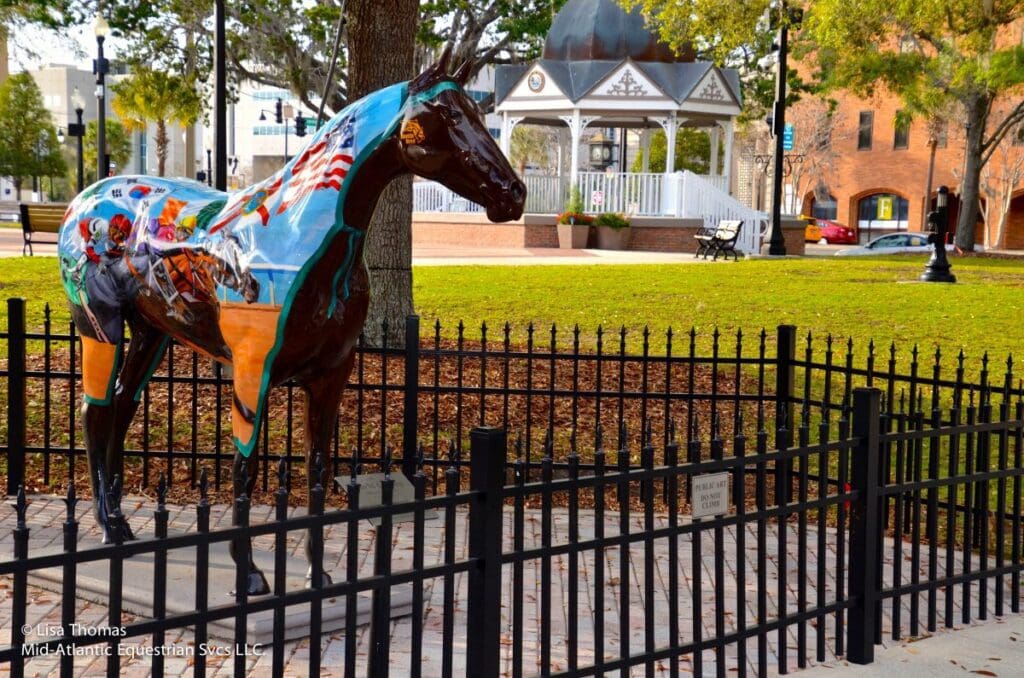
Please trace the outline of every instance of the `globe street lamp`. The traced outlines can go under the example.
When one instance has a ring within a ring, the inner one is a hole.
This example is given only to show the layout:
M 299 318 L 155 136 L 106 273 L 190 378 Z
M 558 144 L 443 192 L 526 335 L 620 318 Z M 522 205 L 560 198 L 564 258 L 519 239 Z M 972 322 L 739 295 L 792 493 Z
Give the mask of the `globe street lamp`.
M 83 144 L 85 131 L 85 127 L 83 123 L 84 102 L 77 87 L 73 89 L 72 103 L 76 116 L 77 122 L 68 125 L 67 136 L 77 137 L 77 192 L 81 193 L 84 187 Z
M 104 58 L 103 45 L 106 38 L 109 33 L 109 25 L 102 15 L 98 13 L 95 20 L 94 29 L 97 42 L 97 58 L 94 62 L 94 67 L 93 71 L 96 76 L 96 94 L 98 107 L 97 130 L 97 182 L 105 177 L 109 171 L 106 149 L 105 130 L 105 76 L 109 69 L 109 62 Z

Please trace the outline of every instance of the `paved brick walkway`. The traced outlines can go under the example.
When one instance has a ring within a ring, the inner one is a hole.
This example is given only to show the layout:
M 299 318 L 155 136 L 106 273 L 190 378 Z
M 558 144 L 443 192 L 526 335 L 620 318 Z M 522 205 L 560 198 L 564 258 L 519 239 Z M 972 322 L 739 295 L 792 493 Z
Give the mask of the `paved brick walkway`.
M 628 586 L 629 645 L 632 653 L 643 649 L 645 605 L 653 605 L 657 623 L 656 646 L 668 644 L 668 539 L 653 540 L 655 597 L 645 601 L 644 542 L 635 542 L 628 555 Z M 411 624 L 408 617 L 392 622 L 392 675 L 407 675 L 412 660 L 421 661 L 424 676 L 441 675 L 444 581 L 435 579 L 425 585 L 424 656 L 413 659 L 408 651 Z M 746 532 L 744 558 L 738 558 L 735 530 L 723 529 L 725 631 L 735 631 L 739 606 L 744 605 L 748 625 L 757 617 L 756 526 Z M 807 555 L 807 603 L 812 608 L 817 600 L 818 557 L 825 558 L 825 601 L 834 600 L 835 533 L 827 532 L 825 552 L 818 552 L 816 530 L 808 529 L 806 545 L 798 542 L 795 524 L 787 526 L 787 610 L 797 612 L 797 557 L 802 549 Z M 623 601 L 618 547 L 611 547 L 596 555 L 604 561 L 604 640 L 606 656 L 617 657 L 621 646 L 619 619 Z M 524 562 L 524 673 L 529 676 L 538 671 L 541 586 L 540 561 Z M 589 552 L 580 555 L 578 568 L 580 663 L 585 666 L 594 659 L 595 553 Z M 568 556 L 559 556 L 552 563 L 552 662 L 554 670 L 566 669 Z M 65 505 L 57 498 L 36 495 L 29 509 L 30 555 L 47 546 L 59 544 Z M 701 540 L 701 614 L 698 625 L 704 638 L 715 635 L 715 534 L 704 533 Z M 694 545 L 688 537 L 679 537 L 679 602 L 682 643 L 694 638 L 694 622 L 692 554 Z M 34 625 L 60 622 L 60 595 L 33 587 L 29 596 L 28 623 Z M 464 674 L 466 627 L 466 577 L 456 576 L 456 589 L 454 675 Z M 778 531 L 769 524 L 767 570 L 768 615 L 775 618 L 778 607 Z M 338 675 L 346 655 L 342 632 L 323 636 L 320 647 L 324 675 Z M 152 534 L 152 502 L 131 496 L 122 502 L 137 535 Z M 326 568 L 343 577 L 346 548 L 344 528 L 326 531 Z M 398 524 L 394 539 L 394 570 L 408 569 L 412 561 L 412 523 Z M 426 565 L 443 562 L 444 520 L 426 522 Z M 287 644 L 288 675 L 305 676 L 310 643 L 306 640 Z M 10 642 L 12 589 L 10 580 L 0 582 L 6 601 L 0 605 L 0 646 Z M 359 555 L 361 573 L 371 574 L 374 529 L 366 523 L 360 526 Z M 14 511 L 0 509 L 0 559 L 11 557 Z M 76 614 L 82 625 L 104 625 L 106 608 L 79 599 Z M 541 513 L 527 510 L 523 538 L 527 549 L 541 545 Z M 170 507 L 172 531 L 194 530 L 194 507 Z M 83 549 L 99 542 L 87 503 L 79 504 Z M 504 670 L 511 671 L 511 601 L 502 607 Z M 568 540 L 567 513 L 555 509 L 551 540 L 555 545 Z M 56 669 L 58 658 L 34 658 L 27 664 L 26 675 L 46 675 Z M 466 557 L 466 512 L 457 511 L 456 559 Z M 77 658 L 78 675 L 103 673 L 104 658 Z M 248 659 L 251 676 L 270 676 L 270 654 Z M 191 675 L 191 659 L 168 657 L 167 675 Z M 798 628 L 787 629 L 789 670 L 797 669 Z M 209 657 L 210 675 L 231 675 L 231 657 Z M 364 675 L 369 641 L 367 629 L 360 629 L 357 651 L 360 675 Z M 149 675 L 148 659 L 125 660 L 123 675 Z M 593 512 L 580 511 L 580 540 L 592 538 L 595 524 Z M 778 665 L 778 633 L 771 632 L 766 641 L 771 674 Z M 812 665 L 818 627 L 813 620 L 806 626 L 808 665 Z M 302 558 L 304 533 L 294 531 L 289 538 L 289 552 Z M 230 523 L 227 507 L 214 506 L 211 522 L 214 528 Z M 833 662 L 834 617 L 826 618 L 827 662 Z M 167 644 L 181 647 L 193 641 L 191 631 L 169 634 Z M 756 676 L 757 638 L 746 643 L 750 674 Z M 606 537 L 618 534 L 618 514 L 608 513 L 604 525 Z M 503 600 L 512 601 L 512 567 L 505 566 Z M 727 672 L 734 673 L 737 663 L 737 645 L 730 645 L 725 656 Z M 506 511 L 505 551 L 512 551 L 512 512 Z M 253 507 L 252 522 L 270 520 L 271 507 Z M 715 675 L 715 653 L 705 652 L 703 674 Z M 890 581 L 893 543 L 886 543 L 886 579 Z M 883 624 L 888 645 L 891 626 L 892 610 L 887 607 Z M 631 516 L 630 532 L 642 531 L 642 515 Z M 744 591 L 737 590 L 737 575 L 741 561 L 745 576 Z M 902 613 L 904 629 L 910 614 L 909 598 L 904 598 Z M 658 675 L 669 675 L 668 662 L 657 664 Z M 909 546 L 904 564 L 904 582 L 909 576 Z M 688 657 L 681 662 L 684 672 L 694 672 Z M 256 542 L 256 548 L 270 548 L 270 538 Z M 957 620 L 960 614 L 961 589 L 956 590 Z M 927 572 L 927 549 L 923 549 L 922 573 Z M 926 598 L 920 597 L 923 632 Z M 989 606 L 994 599 L 994 585 L 989 586 Z M 975 585 L 972 607 L 977 607 L 978 589 Z M 656 527 L 665 527 L 667 520 L 659 516 Z M 944 595 L 939 593 L 939 609 L 944 606 Z

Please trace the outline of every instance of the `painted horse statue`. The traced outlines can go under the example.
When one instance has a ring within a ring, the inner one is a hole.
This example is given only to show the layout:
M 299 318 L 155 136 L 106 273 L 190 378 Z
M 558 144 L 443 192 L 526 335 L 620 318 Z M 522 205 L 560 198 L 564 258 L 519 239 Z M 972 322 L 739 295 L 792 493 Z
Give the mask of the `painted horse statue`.
M 171 338 L 233 368 L 232 430 L 236 447 L 233 468 L 233 492 L 251 494 L 258 473 L 255 449 L 269 389 L 293 378 L 306 392 L 305 431 L 308 469 L 318 454 L 326 461 L 340 400 L 354 362 L 354 349 L 366 319 L 370 290 L 363 254 L 368 226 L 382 190 L 394 178 L 408 172 L 440 182 L 467 199 L 484 205 L 491 221 L 517 220 L 523 212 L 526 189 L 486 130 L 474 101 L 463 91 L 469 63 L 449 77 L 447 50 L 438 63 L 411 81 L 384 88 L 346 107 L 312 136 L 304 148 L 277 173 L 253 187 L 229 195 L 189 180 L 134 176 L 107 178 L 87 188 L 69 207 L 58 238 L 61 276 L 83 347 L 83 425 L 96 515 L 107 541 L 112 538 L 104 487 L 123 470 L 124 440 L 142 392 Z M 268 592 L 265 576 L 251 563 L 249 594 Z M 125 323 L 132 337 L 124 361 L 120 364 Z M 135 538 L 126 525 L 119 538 Z M 318 480 L 309 472 L 310 488 Z

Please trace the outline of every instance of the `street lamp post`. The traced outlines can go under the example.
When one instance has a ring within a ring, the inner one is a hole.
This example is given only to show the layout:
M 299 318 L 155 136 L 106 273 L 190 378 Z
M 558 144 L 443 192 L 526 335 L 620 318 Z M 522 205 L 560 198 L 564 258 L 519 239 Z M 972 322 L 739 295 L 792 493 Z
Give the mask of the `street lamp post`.
M 68 125 L 68 136 L 76 137 L 77 141 L 77 193 L 81 193 L 84 188 L 83 142 L 84 141 L 85 127 L 83 122 L 84 102 L 77 87 L 73 89 L 72 102 L 76 116 L 76 122 Z
M 939 187 L 936 199 L 936 210 L 929 212 L 927 219 L 928 227 L 931 232 L 928 237 L 929 242 L 934 245 L 934 250 L 924 271 L 919 279 L 925 282 L 937 282 L 956 283 L 956 277 L 950 273 L 951 266 L 946 255 L 946 243 L 949 223 L 948 204 L 948 198 L 949 188 L 943 185 Z
M 102 15 L 98 13 L 94 26 L 94 30 L 97 42 L 97 58 L 94 62 L 94 72 L 96 76 L 96 94 L 98 107 L 97 128 L 97 182 L 105 177 L 109 171 L 106 149 L 105 130 L 105 76 L 109 69 L 109 63 L 104 57 L 103 45 L 109 30 L 109 25 Z
M 790 24 L 798 25 L 802 19 L 802 11 L 798 8 L 790 9 L 785 0 L 780 0 L 777 4 L 779 32 L 779 48 L 776 101 L 774 105 L 773 124 L 775 147 L 775 157 L 773 183 L 772 216 L 769 255 L 786 255 L 786 249 L 781 226 L 781 215 L 783 186 L 784 148 L 784 140 L 788 62 L 788 31 Z
M 212 149 L 206 149 L 207 161 L 207 185 L 212 187 L 214 176 L 213 178 L 212 165 Z

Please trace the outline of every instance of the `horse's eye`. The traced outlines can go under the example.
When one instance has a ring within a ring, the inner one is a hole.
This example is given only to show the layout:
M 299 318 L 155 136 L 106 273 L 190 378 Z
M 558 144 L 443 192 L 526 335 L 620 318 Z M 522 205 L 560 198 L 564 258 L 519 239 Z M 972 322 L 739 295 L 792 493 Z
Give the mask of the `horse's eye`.
M 456 123 L 460 122 L 463 116 L 462 112 L 458 110 L 453 109 L 449 111 L 449 116 L 452 121 Z

